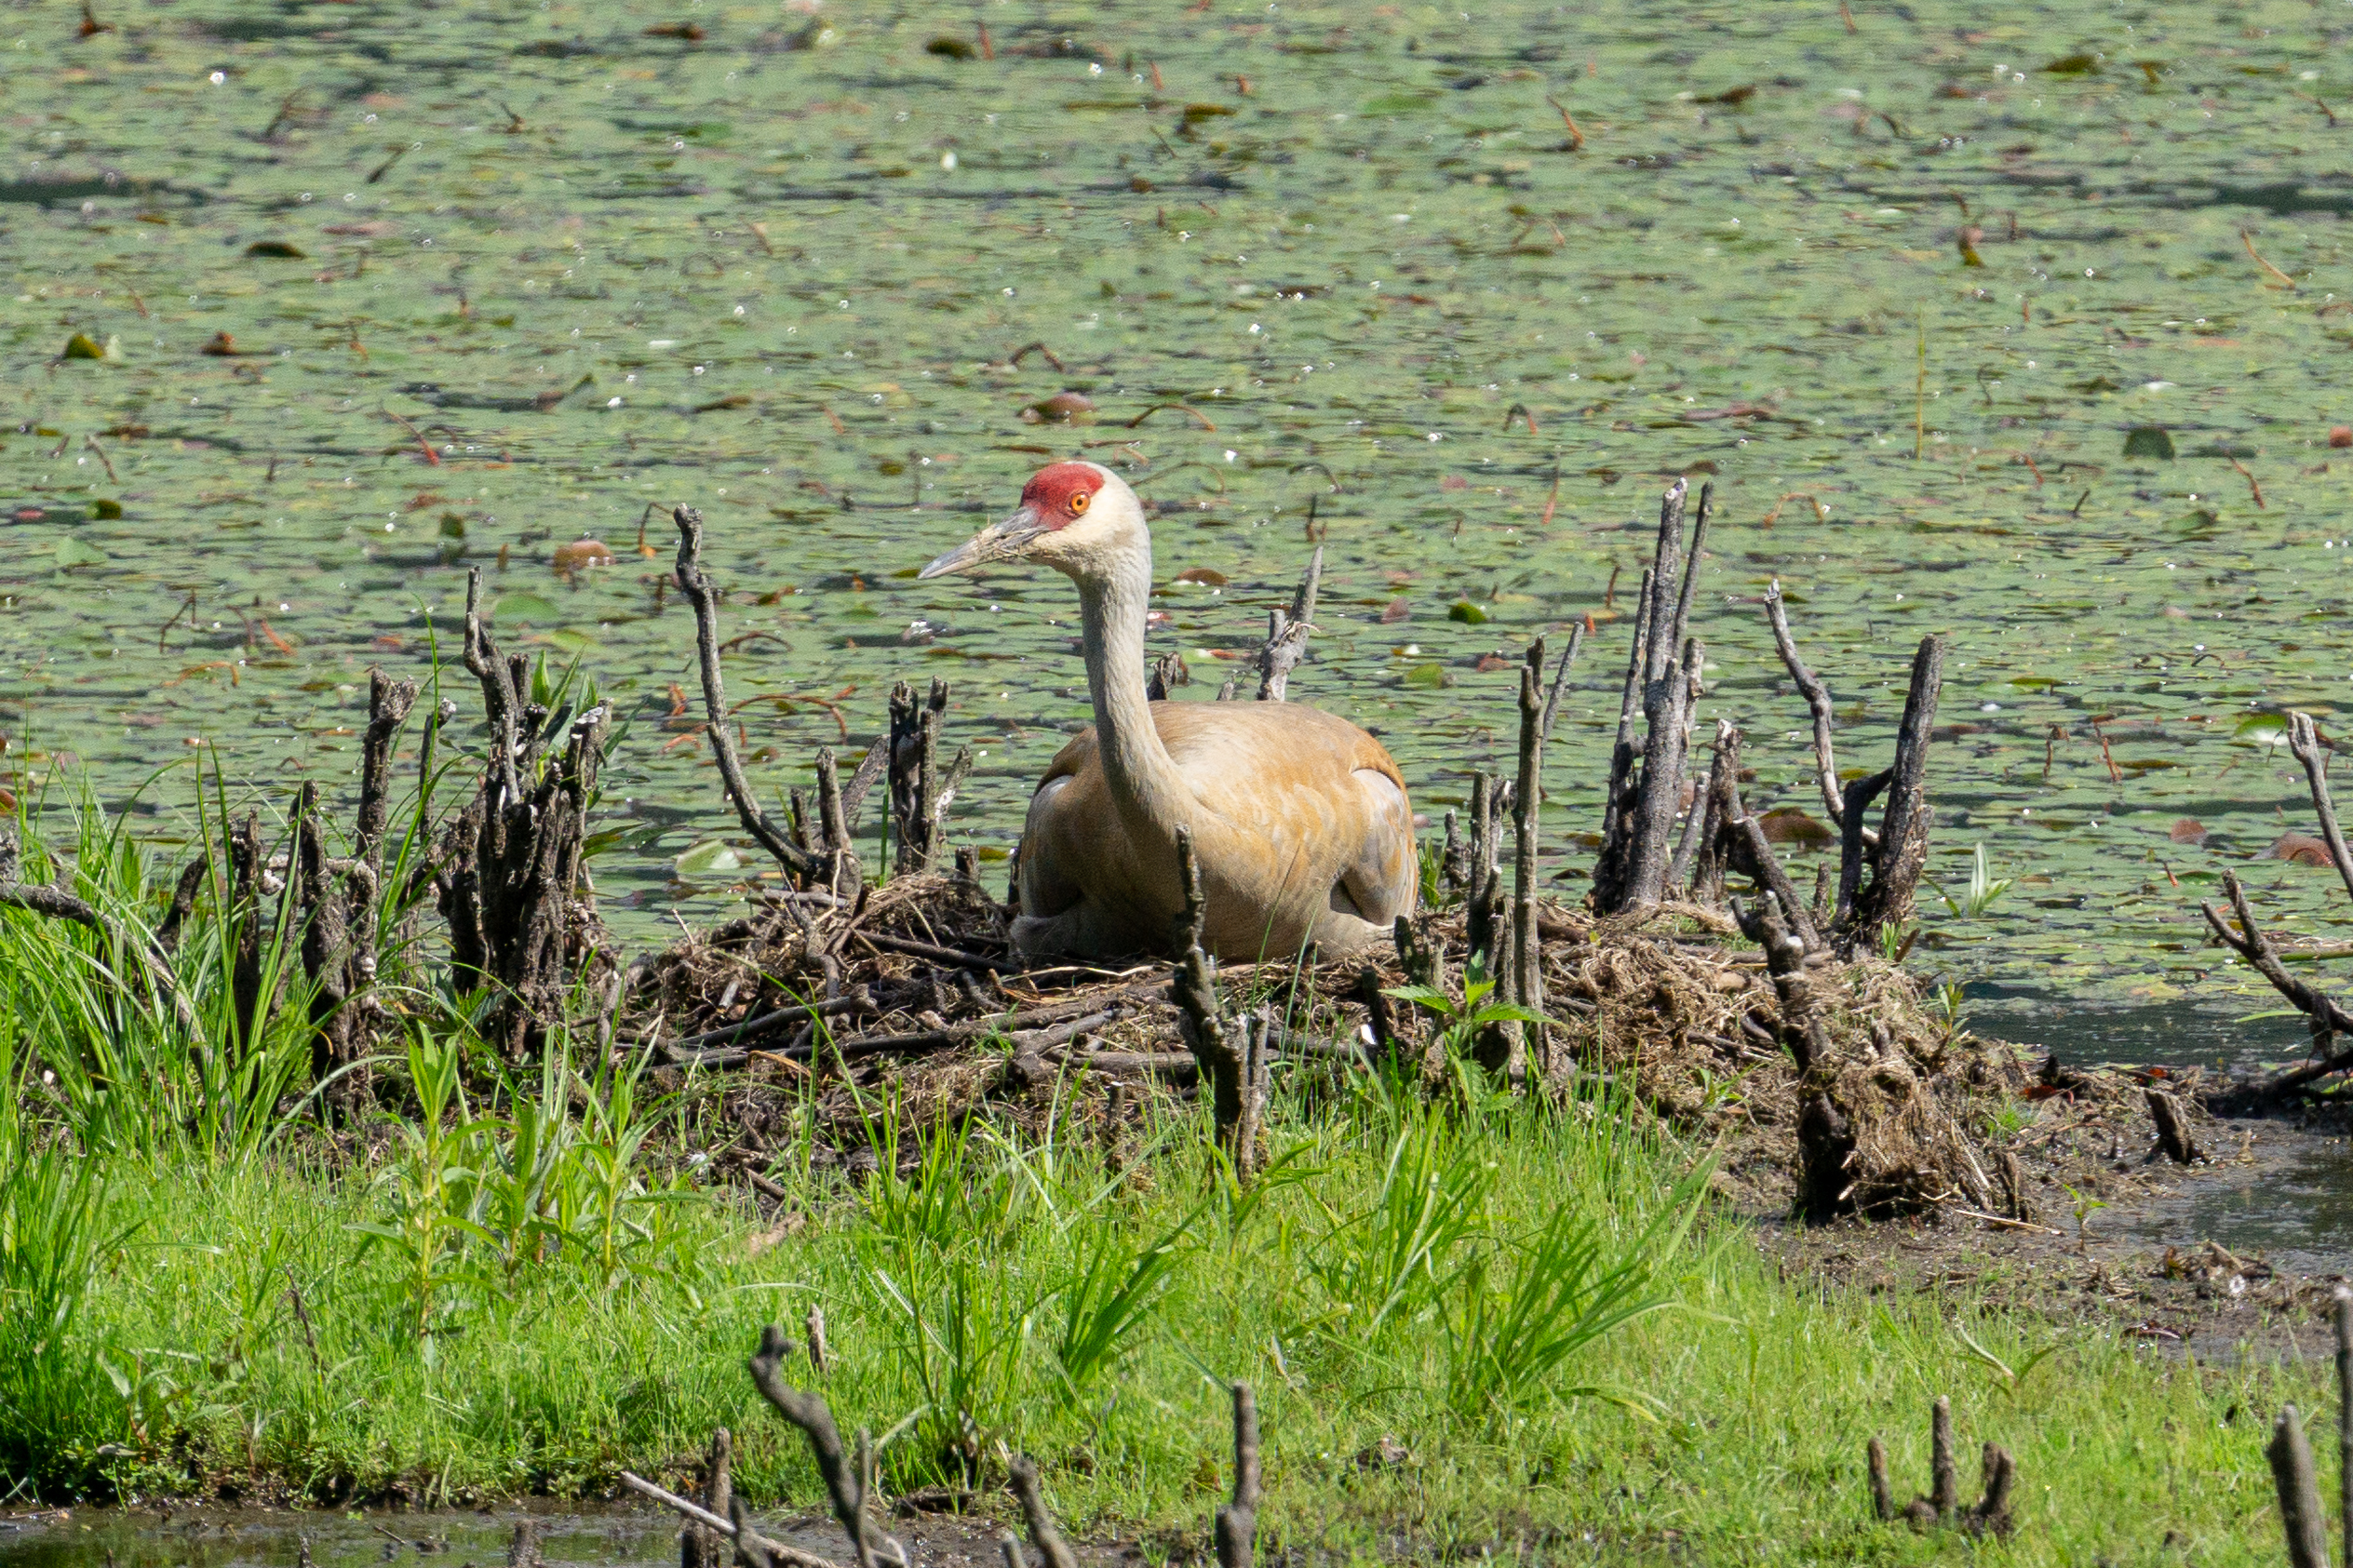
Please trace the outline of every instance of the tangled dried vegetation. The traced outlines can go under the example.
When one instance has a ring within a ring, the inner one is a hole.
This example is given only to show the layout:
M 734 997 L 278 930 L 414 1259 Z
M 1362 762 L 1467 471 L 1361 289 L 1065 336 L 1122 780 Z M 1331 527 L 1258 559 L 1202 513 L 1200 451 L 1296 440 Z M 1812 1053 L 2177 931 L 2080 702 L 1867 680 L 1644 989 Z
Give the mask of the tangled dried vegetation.
M 2024 1224 L 2033 1197 L 1986 1109 L 2034 1087 L 2018 1052 L 1962 1032 L 1890 956 L 1910 913 L 1931 828 L 1925 769 L 1941 676 L 1941 645 L 1921 643 L 1891 767 L 1842 783 L 1833 756 L 1830 695 L 1799 657 L 1778 594 L 1767 605 L 1785 663 L 1812 707 L 1822 791 L 1839 852 L 1808 901 L 1796 892 L 1763 823 L 1741 805 L 1739 731 L 1722 724 L 1705 781 L 1689 765 L 1691 712 L 1703 650 L 1688 633 L 1693 560 L 1707 527 L 1705 491 L 1687 544 L 1682 485 L 1663 503 L 1656 557 L 1639 594 L 1593 895 L 1578 908 L 1537 899 L 1541 753 L 1584 637 L 1579 627 L 1546 689 L 1540 640 L 1522 670 L 1517 776 L 1475 779 L 1467 824 L 1448 812 L 1432 910 L 1398 924 L 1394 951 L 1223 968 L 1203 958 L 1179 920 L 1168 954 L 1127 967 L 1028 963 L 1009 944 L 1010 911 L 983 886 L 969 851 L 945 870 L 945 814 L 963 765 L 939 757 L 946 689 L 894 696 L 892 727 L 845 788 L 824 754 L 814 805 L 795 797 L 789 825 L 761 811 L 733 762 L 697 516 L 681 508 L 679 575 L 703 622 L 708 732 L 739 816 L 787 874 L 752 914 L 632 964 L 618 1002 L 623 1038 L 652 1047 L 668 1073 L 728 1073 L 722 1101 L 740 1132 L 736 1167 L 757 1186 L 786 1113 L 813 1092 L 837 1159 L 871 1160 L 864 1127 L 878 1098 L 893 1098 L 915 1126 L 978 1111 L 1021 1122 L 1073 1106 L 1112 1138 L 1146 1092 L 1213 1095 L 1220 1135 L 1246 1167 L 1272 1062 L 1302 1086 L 1365 1070 L 1402 1073 L 1437 1092 L 1469 1062 L 1529 1092 L 1568 1096 L 1601 1082 L 1676 1129 L 1717 1141 L 1724 1181 L 1763 1199 L 1778 1190 L 1812 1217 L 1950 1209 Z M 900 874 L 870 884 L 852 851 L 867 795 L 882 795 Z M 1262 661 L 1262 700 L 1277 700 L 1302 640 L 1296 617 L 1279 617 Z M 1752 904 L 1726 891 L 1728 876 L 1753 883 Z M 2125 1091 L 2077 1079 L 2088 1101 Z

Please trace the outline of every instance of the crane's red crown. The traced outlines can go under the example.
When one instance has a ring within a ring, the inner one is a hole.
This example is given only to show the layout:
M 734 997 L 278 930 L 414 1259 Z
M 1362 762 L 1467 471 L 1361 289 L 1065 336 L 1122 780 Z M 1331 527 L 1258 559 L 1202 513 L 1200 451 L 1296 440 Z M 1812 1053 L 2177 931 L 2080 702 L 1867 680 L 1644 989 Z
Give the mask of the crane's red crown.
M 1102 485 L 1101 475 L 1090 464 L 1074 461 L 1051 465 L 1036 473 L 1022 491 L 1022 504 L 1034 512 L 1046 529 L 1060 529 L 1082 515 Z

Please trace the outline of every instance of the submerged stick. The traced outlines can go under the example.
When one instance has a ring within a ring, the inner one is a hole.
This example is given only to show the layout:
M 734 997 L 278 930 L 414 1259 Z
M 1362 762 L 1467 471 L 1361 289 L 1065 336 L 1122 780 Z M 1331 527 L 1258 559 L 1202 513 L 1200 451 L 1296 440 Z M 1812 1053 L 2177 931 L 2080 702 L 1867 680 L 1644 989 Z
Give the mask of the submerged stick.
M 699 1506 L 626 1470 L 618 1471 L 618 1480 L 633 1490 L 677 1511 L 685 1518 L 737 1543 L 739 1549 L 748 1548 L 763 1554 L 771 1561 L 796 1568 L 842 1568 L 831 1560 L 812 1554 L 757 1534 L 736 1519 L 722 1518 Z M 742 1504 L 740 1497 L 731 1497 L 732 1510 L 741 1517 Z
M 723 785 L 743 826 L 794 879 L 805 878 L 813 869 L 811 858 L 792 843 L 755 798 L 736 754 L 726 713 L 718 644 L 718 598 L 702 567 L 703 518 L 698 510 L 681 505 L 673 514 L 680 537 L 675 575 L 693 608 L 697 625 L 697 648 L 706 717 L 706 731 L 720 771 Z

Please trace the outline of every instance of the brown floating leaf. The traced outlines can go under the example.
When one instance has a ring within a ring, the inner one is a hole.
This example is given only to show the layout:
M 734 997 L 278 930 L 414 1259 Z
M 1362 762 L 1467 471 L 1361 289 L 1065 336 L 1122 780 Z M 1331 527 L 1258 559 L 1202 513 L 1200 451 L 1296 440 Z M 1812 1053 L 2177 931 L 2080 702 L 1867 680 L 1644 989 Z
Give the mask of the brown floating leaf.
M 691 22 L 658 24 L 644 29 L 644 36 L 674 38 L 689 41 L 701 41 L 706 35 L 705 29 L 698 24 Z
M 2327 845 L 2321 840 L 2310 835 L 2291 831 L 2280 836 L 2268 850 L 2266 857 L 2306 865 L 2326 866 L 2332 864 Z
M 2207 841 L 2208 830 L 2204 824 L 2193 818 L 2185 817 L 2177 820 L 2171 824 L 2169 834 L 2171 840 L 2175 843 L 2200 847 Z
M 568 572 L 613 563 L 615 556 L 611 546 L 595 538 L 585 538 L 558 546 L 553 555 L 553 565 L 557 570 Z
M 1022 409 L 1021 418 L 1027 422 L 1070 422 L 1095 411 L 1094 402 L 1082 394 L 1066 390 Z
M 2330 448 L 2336 449 L 2353 448 L 2353 426 L 2338 425 L 2332 428 L 2328 434 L 2327 444 Z
M 249 244 L 245 252 L 248 256 L 290 259 L 306 259 L 306 252 L 290 242 L 280 240 L 263 240 Z
M 1405 621 L 1410 617 L 1411 610 L 1408 600 L 1400 596 L 1389 602 L 1382 610 L 1380 619 L 1383 623 L 1394 623 Z
M 1214 569 L 1204 568 L 1190 568 L 1176 573 L 1175 580 L 1179 583 L 1192 583 L 1221 587 L 1230 582 L 1227 575 Z

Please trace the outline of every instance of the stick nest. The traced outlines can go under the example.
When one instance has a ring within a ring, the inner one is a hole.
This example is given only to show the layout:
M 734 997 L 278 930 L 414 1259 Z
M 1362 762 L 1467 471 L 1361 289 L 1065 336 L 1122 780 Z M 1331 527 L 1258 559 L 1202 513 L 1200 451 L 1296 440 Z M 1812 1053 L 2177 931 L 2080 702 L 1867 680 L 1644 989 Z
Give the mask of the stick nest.
M 1008 945 L 1008 912 L 968 876 L 899 878 L 850 901 L 794 895 L 638 963 L 623 998 L 623 1035 L 653 1044 L 674 1083 L 693 1066 L 717 1073 L 724 1107 L 743 1137 L 738 1156 L 757 1170 L 813 1093 L 827 1163 L 873 1169 L 868 1129 L 879 1106 L 894 1102 L 899 1124 L 921 1130 L 976 1114 L 1038 1131 L 1058 1104 L 1117 1137 L 1111 1123 L 1149 1092 L 1191 1094 L 1197 1079 L 1169 996 L 1169 964 L 1022 966 Z M 1556 905 L 1542 907 L 1538 931 L 1550 1016 L 1575 1068 L 1554 1092 L 1602 1078 L 1668 1128 L 1717 1146 L 1720 1189 L 1769 1203 L 1784 1199 L 1807 1162 L 1808 1106 L 1824 1100 L 1849 1129 L 1851 1146 L 1836 1155 L 1840 1210 L 1884 1216 L 1953 1204 L 2023 1219 L 2028 1201 L 2007 1175 L 1987 1109 L 2033 1087 L 2018 1049 L 1949 1029 L 1909 974 L 1872 954 L 1816 966 L 1808 977 L 1834 1051 L 1803 1075 L 1778 1040 L 1779 1001 L 1762 959 L 1714 909 L 1670 902 L 1643 916 L 1601 918 Z M 1284 1056 L 1304 1082 L 1365 1069 L 1388 1050 L 1436 1088 L 1447 1071 L 1443 1022 L 1412 1003 L 1391 999 L 1392 1037 L 1378 1041 L 1365 999 L 1367 970 L 1384 989 L 1408 983 L 1399 955 L 1385 947 L 1333 962 L 1225 967 L 1219 985 L 1282 1019 Z M 1466 936 L 1461 913 L 1448 910 L 1416 922 L 1459 998 Z

